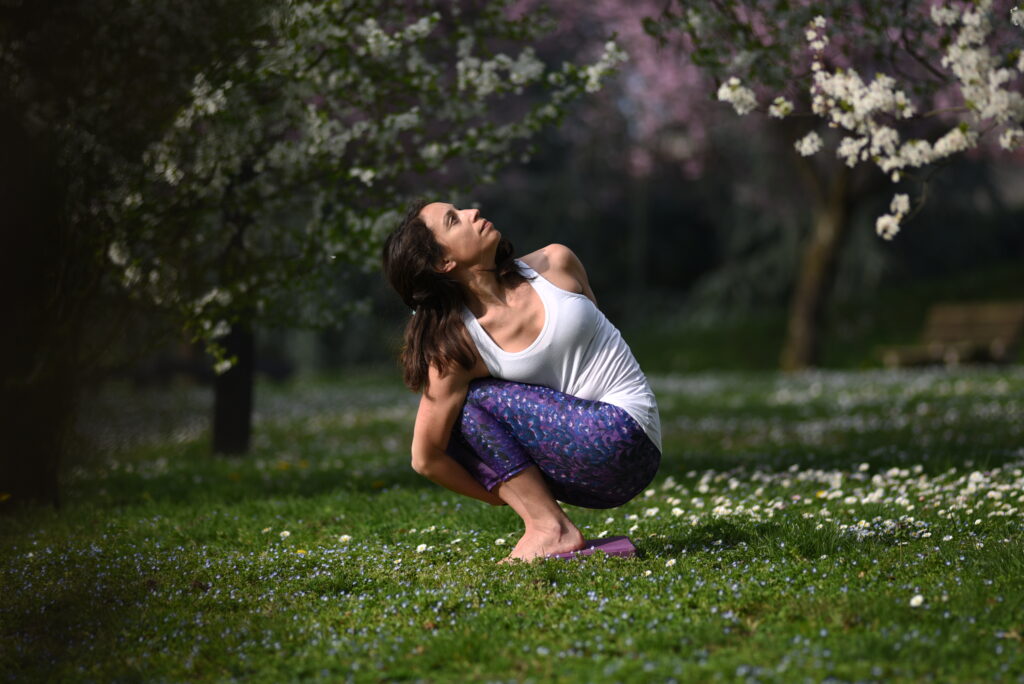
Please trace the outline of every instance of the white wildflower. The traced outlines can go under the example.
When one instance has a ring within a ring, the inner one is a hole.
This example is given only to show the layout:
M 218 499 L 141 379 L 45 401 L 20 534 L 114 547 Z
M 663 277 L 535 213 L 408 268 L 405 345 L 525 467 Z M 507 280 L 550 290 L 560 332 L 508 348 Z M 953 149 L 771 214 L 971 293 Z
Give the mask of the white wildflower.
M 290 536 L 290 531 L 286 530 L 285 530 L 280 533 L 280 538 L 284 539 Z
M 422 543 L 416 547 L 416 551 L 417 553 L 421 553 L 427 550 L 427 544 L 423 543 Z
M 506 544 L 506 540 L 503 538 L 497 538 L 494 543 L 499 546 L 504 545 Z
M 924 601 L 924 597 L 920 594 L 916 594 L 910 599 L 909 604 L 912 607 L 918 607 L 922 605 Z
M 351 536 L 347 534 L 342 534 L 344 535 L 339 536 L 338 541 L 342 543 L 348 543 L 352 538 Z
M 675 565 L 677 561 L 675 558 L 674 558 L 667 560 L 665 566 L 667 567 L 671 567 Z

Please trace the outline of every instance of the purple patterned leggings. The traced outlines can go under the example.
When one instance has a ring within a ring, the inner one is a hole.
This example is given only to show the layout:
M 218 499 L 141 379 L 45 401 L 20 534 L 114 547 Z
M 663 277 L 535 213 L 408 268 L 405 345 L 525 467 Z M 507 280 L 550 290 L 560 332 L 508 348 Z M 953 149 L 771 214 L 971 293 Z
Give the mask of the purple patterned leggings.
M 633 498 L 651 482 L 660 464 L 661 454 L 640 426 L 624 409 L 605 402 L 584 400 L 544 386 L 487 378 L 472 381 L 460 416 L 453 429 L 447 453 L 464 467 L 482 485 L 489 490 L 531 465 L 538 467 L 555 498 L 569 504 L 597 509 L 619 506 Z

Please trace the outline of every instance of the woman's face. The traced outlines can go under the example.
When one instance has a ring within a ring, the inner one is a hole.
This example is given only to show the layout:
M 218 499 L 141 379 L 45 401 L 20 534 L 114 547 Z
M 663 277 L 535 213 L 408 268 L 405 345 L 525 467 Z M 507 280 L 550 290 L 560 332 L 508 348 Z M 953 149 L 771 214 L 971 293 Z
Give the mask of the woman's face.
M 434 235 L 445 254 L 445 263 L 439 266 L 439 270 L 447 272 L 460 267 L 483 266 L 489 268 L 494 266 L 494 255 L 501 236 L 490 221 L 482 218 L 478 209 L 459 209 L 448 203 L 437 202 L 426 205 L 420 212 L 420 216 Z

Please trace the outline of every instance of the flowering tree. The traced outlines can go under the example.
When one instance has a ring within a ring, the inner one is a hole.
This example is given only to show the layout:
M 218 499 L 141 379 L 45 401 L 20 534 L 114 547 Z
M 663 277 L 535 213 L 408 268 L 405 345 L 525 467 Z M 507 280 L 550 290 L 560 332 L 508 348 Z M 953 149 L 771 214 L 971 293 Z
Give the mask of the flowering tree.
M 648 31 L 666 43 L 686 40 L 694 63 L 712 75 L 718 85 L 717 96 L 742 115 L 764 108 L 771 117 L 792 122 L 788 130 L 794 138 L 814 217 L 812 235 L 805 249 L 791 304 L 787 339 L 782 358 L 784 368 L 799 368 L 814 362 L 817 351 L 817 323 L 857 192 L 852 189 L 850 170 L 869 161 L 893 183 L 917 183 L 921 189 L 915 203 L 905 191 L 894 194 L 889 212 L 877 219 L 876 228 L 881 237 L 890 240 L 926 197 L 928 176 L 946 159 L 957 153 L 1010 154 L 1024 146 L 1024 100 L 1019 91 L 1024 65 L 1020 34 L 1010 24 L 1024 25 L 1020 11 L 993 0 L 951 5 L 933 2 L 915 4 L 864 0 L 857 2 L 754 2 L 726 0 L 708 5 L 678 4 L 647 20 Z M 824 138 L 839 137 L 835 162 L 810 160 L 825 146 Z M 866 82 L 861 73 L 877 74 Z
M 528 43 L 539 31 L 533 18 L 509 19 L 502 3 L 391 3 L 380 7 L 350 0 L 307 2 L 295 0 L 270 15 L 270 36 L 236 61 L 196 75 L 190 103 L 182 109 L 164 136 L 145 152 L 146 173 L 116 188 L 107 201 L 122 217 L 106 252 L 121 281 L 137 295 L 171 311 L 219 356 L 214 448 L 228 452 L 247 449 L 252 370 L 247 362 L 230 371 L 231 364 L 251 359 L 252 327 L 260 322 L 291 326 L 333 326 L 358 303 L 345 301 L 338 285 L 346 270 L 375 267 L 383 236 L 398 219 L 403 198 L 428 190 L 441 194 L 490 180 L 497 169 L 521 153 L 521 143 L 561 116 L 567 101 L 594 89 L 622 57 L 613 42 L 587 67 L 567 63 L 553 71 L 538 59 Z M 527 90 L 538 91 L 528 102 L 520 96 Z
M 185 100 L 194 73 L 220 61 L 236 59 L 262 31 L 261 17 L 270 0 L 62 0 L 44 3 L 6 3 L 0 13 L 0 204 L 4 209 L 4 227 L 0 234 L 0 304 L 6 333 L 0 337 L 0 410 L 5 420 L 0 440 L 0 508 L 31 500 L 58 502 L 58 466 L 67 448 L 81 389 L 110 361 L 105 356 L 122 322 L 133 312 L 109 285 L 110 270 L 104 253 L 113 218 L 101 198 L 139 167 L 142 150 L 155 139 Z
M 23 434 L 4 462 L 40 465 L 19 480 L 14 497 L 56 498 L 56 467 L 65 444 L 57 438 L 42 444 L 41 431 L 64 434 L 73 417 L 75 381 L 66 379 L 60 403 L 39 377 L 78 378 L 80 336 L 107 323 L 95 297 L 104 292 L 160 310 L 219 353 L 221 378 L 235 377 L 218 388 L 218 416 L 241 428 L 224 450 L 236 450 L 247 442 L 251 393 L 251 329 L 254 324 L 334 325 L 353 304 L 337 297 L 339 277 L 373 265 L 382 234 L 407 196 L 428 190 L 445 192 L 487 181 L 496 168 L 523 153 L 522 144 L 545 125 L 558 120 L 568 100 L 595 89 L 622 56 L 612 43 L 589 65 L 566 64 L 552 70 L 538 60 L 527 43 L 542 26 L 533 20 L 509 21 L 500 3 L 415 1 L 391 3 L 211 0 L 205 3 L 67 0 L 59 7 L 22 7 L 23 21 L 3 25 L 4 86 L 15 95 L 0 110 L 15 132 L 3 170 L 25 181 L 4 190 L 33 186 L 31 196 L 9 206 L 24 207 L 28 226 L 0 250 L 14 275 L 25 238 L 46 262 L 36 304 L 18 304 L 28 342 L 15 348 L 4 378 L 4 400 L 39 408 L 20 422 Z M 221 401 L 230 388 L 241 389 L 233 401 Z M 45 219 L 54 230 L 42 234 L 36 224 Z M 519 95 L 542 94 L 529 104 Z M 36 137 L 21 145 L 22 130 Z M 60 45 L 62 60 L 48 59 Z M 39 309 L 54 313 L 42 321 Z

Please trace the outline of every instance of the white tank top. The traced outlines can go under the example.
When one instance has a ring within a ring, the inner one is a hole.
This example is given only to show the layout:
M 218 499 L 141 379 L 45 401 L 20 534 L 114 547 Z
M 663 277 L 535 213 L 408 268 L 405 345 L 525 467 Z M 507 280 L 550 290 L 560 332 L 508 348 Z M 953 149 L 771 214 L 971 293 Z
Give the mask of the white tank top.
M 491 338 L 468 308 L 463 307 L 463 321 L 492 377 L 547 386 L 576 397 L 609 403 L 622 408 L 637 421 L 655 446 L 661 451 L 660 417 L 654 393 L 622 335 L 586 295 L 567 291 L 553 284 L 520 260 L 515 262 L 539 296 L 545 309 L 545 319 L 540 335 L 525 349 L 518 352 L 505 352 Z

